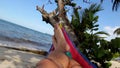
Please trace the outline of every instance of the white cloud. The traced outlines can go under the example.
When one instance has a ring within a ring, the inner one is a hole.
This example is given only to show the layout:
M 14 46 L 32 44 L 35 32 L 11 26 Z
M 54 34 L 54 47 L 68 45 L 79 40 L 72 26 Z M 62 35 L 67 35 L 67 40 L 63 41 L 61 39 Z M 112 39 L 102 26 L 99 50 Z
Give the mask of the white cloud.
M 116 37 L 120 37 L 120 36 L 118 36 L 114 34 L 113 34 L 115 30 L 119 27 L 120 27 L 120 26 L 110 27 L 112 26 L 107 26 L 103 28 L 105 32 L 109 33 L 111 35 L 106 38 L 105 39 L 109 41 L 112 39 L 114 39 Z M 104 36 L 102 37 L 107 37 L 105 36 Z
M 107 27 L 104 27 L 105 31 L 106 31 L 111 35 L 113 35 L 113 32 L 119 27 L 117 26 L 113 27 L 109 26 L 105 26 Z

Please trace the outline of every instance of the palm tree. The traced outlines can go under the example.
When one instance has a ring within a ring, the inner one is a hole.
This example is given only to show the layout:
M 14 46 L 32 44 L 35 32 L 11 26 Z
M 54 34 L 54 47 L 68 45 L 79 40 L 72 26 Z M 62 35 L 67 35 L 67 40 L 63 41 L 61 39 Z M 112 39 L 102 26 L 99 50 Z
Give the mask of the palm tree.
M 117 28 L 114 32 L 114 34 L 120 35 L 120 28 Z
M 103 39 L 103 37 L 98 36 L 102 34 L 106 35 L 110 35 L 108 33 L 101 31 L 98 32 L 98 27 L 99 25 L 97 24 L 99 16 L 96 15 L 98 12 L 102 10 L 101 6 L 96 4 L 92 4 L 90 7 L 83 10 L 81 10 L 79 11 L 77 7 L 77 9 L 75 8 L 73 13 L 75 14 L 72 17 L 72 19 L 71 23 L 72 27 L 73 28 L 78 40 L 80 44 L 79 43 L 77 47 L 81 50 L 83 54 L 85 54 L 90 60 L 94 60 L 96 62 L 101 64 L 101 66 L 105 67 L 103 68 L 108 68 L 104 66 L 108 66 L 106 65 L 109 64 L 104 62 L 106 61 L 109 59 L 104 56 L 112 55 L 110 53 L 110 52 L 105 53 L 105 51 L 106 51 L 110 50 L 106 48 L 108 48 L 107 45 L 107 41 Z M 111 57 L 110 58 L 111 60 Z

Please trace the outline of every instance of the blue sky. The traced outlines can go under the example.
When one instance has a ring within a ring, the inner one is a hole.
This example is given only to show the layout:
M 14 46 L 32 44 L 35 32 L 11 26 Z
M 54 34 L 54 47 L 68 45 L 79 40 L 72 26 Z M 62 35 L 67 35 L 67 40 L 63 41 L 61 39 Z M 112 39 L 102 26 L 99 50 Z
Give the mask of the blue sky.
M 45 22 L 42 21 L 41 14 L 37 11 L 36 10 L 36 5 L 43 6 L 41 5 L 45 4 L 45 9 L 49 12 L 55 9 L 56 5 L 57 4 L 50 4 L 49 5 L 48 0 L 0 0 L 0 19 L 4 19 L 12 22 L 16 24 L 17 24 L 33 29 L 44 33 L 53 34 L 53 29 L 50 25 L 45 23 Z M 113 12 L 111 8 L 112 6 L 112 5 L 111 1 L 107 1 L 105 0 L 103 4 L 102 5 L 102 6 L 104 10 L 99 12 L 98 15 L 99 15 L 99 19 L 98 23 L 100 24 L 100 30 L 103 30 L 111 34 L 112 36 L 108 38 L 112 38 L 115 36 L 111 33 L 117 28 L 120 27 L 120 7 L 116 13 L 115 11 Z M 83 1 L 79 0 L 75 0 L 75 2 L 81 4 L 79 5 L 83 7 L 83 8 L 90 5 L 86 4 L 81 2 Z M 97 2 L 101 0 L 99 0 L 92 0 L 90 1 Z M 51 0 L 53 1 L 55 0 Z

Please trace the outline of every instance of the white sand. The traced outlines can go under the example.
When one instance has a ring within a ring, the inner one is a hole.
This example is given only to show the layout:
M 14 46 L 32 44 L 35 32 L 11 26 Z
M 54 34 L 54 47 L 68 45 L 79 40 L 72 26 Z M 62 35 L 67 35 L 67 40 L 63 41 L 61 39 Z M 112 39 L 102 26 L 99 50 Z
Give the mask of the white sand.
M 2 47 L 0 47 L 0 68 L 35 68 L 36 63 L 42 59 L 43 57 L 44 59 L 44 56 L 31 53 L 27 52 L 19 51 L 15 50 Z
M 109 68 L 120 68 L 120 63 L 116 61 L 110 61 L 112 64 L 113 65 Z

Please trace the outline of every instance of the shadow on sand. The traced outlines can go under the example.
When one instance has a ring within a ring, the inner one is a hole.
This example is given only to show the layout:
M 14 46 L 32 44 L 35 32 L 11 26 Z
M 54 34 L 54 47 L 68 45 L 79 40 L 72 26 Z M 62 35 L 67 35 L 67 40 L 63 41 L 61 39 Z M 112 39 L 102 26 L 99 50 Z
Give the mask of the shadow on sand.
M 38 62 L 43 58 L 45 57 L 42 55 L 32 53 L 23 51 L 20 51 L 8 48 L 4 47 L 0 47 L 0 67 L 3 68 L 35 68 L 37 62 Z

